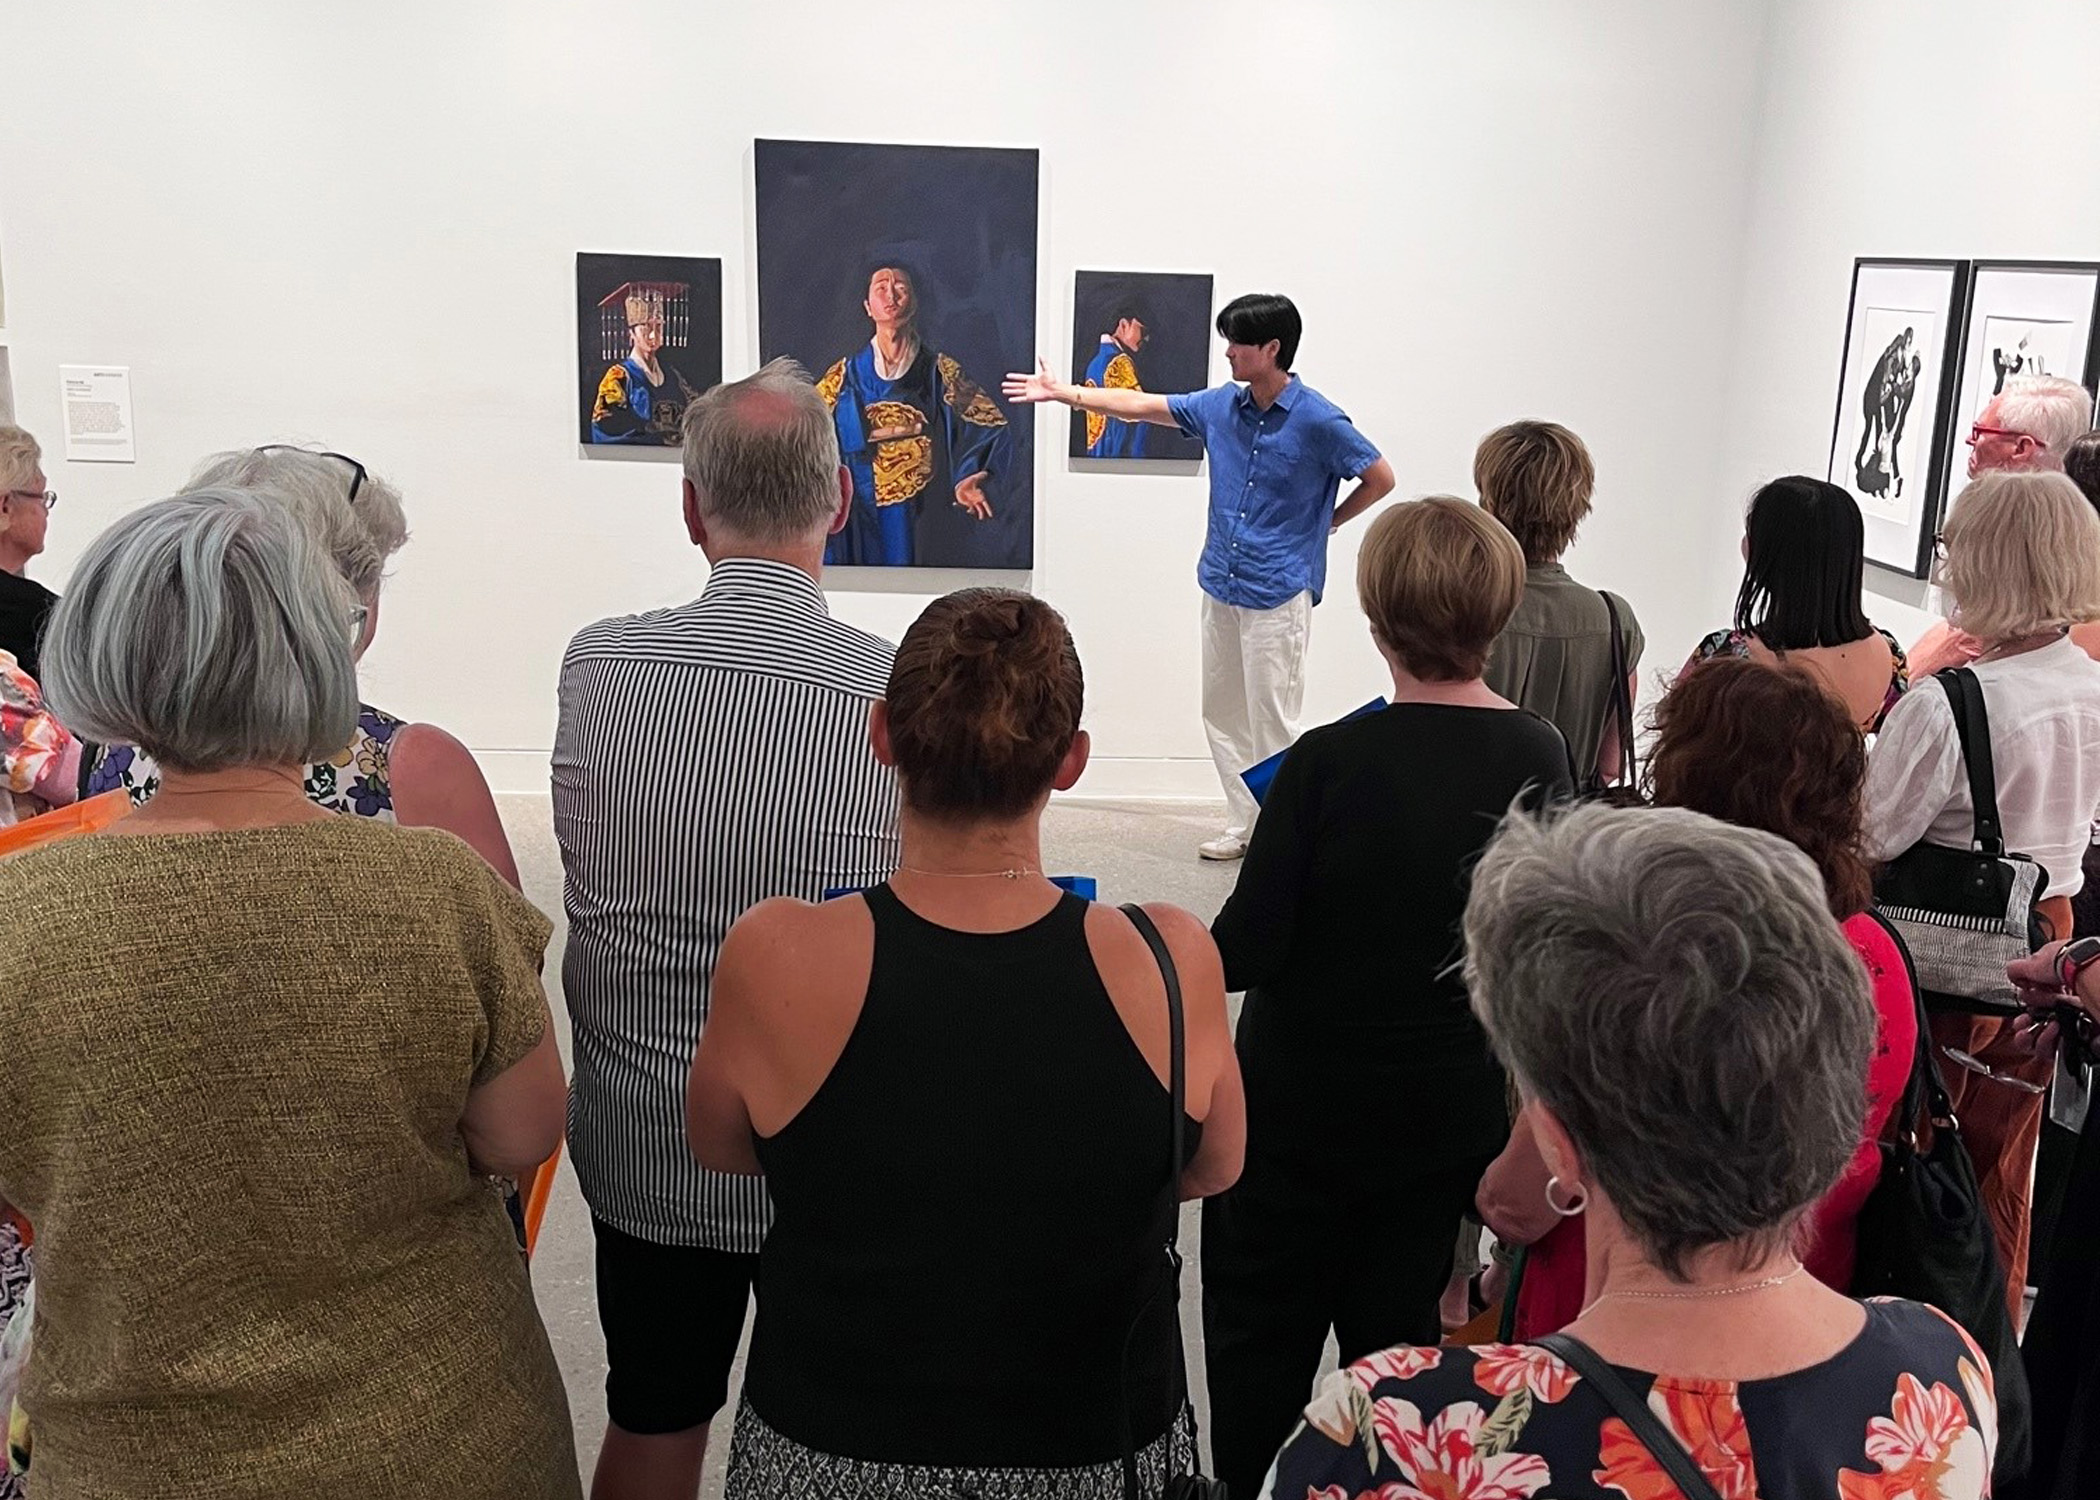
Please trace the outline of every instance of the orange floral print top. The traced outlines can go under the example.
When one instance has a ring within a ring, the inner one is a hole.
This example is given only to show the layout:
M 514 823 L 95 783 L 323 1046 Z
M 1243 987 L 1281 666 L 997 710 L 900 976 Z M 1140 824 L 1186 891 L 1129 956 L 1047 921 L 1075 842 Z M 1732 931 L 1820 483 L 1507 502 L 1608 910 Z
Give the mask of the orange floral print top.
M 1643 1444 L 1573 1370 L 1546 1350 L 1526 1345 L 1385 1350 L 1328 1379 L 1272 1471 L 1265 1496 L 1281 1500 L 1679 1500 L 1679 1491 Z M 1982 1500 L 1989 1495 L 1997 1410 L 1988 1364 L 1967 1335 L 1936 1310 L 1917 1303 L 1883 1300 L 1867 1304 L 1867 1324 L 1852 1344 L 1825 1362 L 1775 1379 L 1735 1382 L 1620 1372 L 1682 1442 L 1724 1500 Z

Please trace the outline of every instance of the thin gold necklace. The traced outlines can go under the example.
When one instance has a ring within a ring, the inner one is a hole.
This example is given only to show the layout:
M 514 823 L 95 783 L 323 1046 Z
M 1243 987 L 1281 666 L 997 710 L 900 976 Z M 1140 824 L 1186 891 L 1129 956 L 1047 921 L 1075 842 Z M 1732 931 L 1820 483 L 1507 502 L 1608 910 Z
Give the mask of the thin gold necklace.
M 1001 878 L 1009 880 L 1019 880 L 1027 877 L 1040 875 L 1041 871 L 1027 867 L 1013 868 L 1001 870 L 972 872 L 940 871 L 900 865 L 897 871 L 939 878 Z
M 1798 1277 L 1806 1267 L 1798 1262 L 1790 1271 L 1754 1282 L 1719 1288 L 1691 1290 L 1649 1290 L 1629 1289 L 1605 1291 L 1584 1308 L 1578 1316 L 1585 1316 L 1604 1301 L 1616 1298 L 1648 1300 L 1685 1300 L 1734 1296 L 1782 1285 Z

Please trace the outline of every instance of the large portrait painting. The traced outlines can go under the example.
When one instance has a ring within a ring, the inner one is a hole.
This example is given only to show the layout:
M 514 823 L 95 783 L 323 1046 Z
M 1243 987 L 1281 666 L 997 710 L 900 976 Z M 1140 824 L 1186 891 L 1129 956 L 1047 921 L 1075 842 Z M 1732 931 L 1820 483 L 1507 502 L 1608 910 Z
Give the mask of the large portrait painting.
M 2100 263 L 1979 261 L 1970 268 L 1966 333 L 1958 367 L 1959 383 L 1952 420 L 1957 439 L 1967 436 L 1984 417 L 1986 407 L 2012 380 L 2037 376 L 2059 376 L 2080 382 L 2091 392 L 2100 373 L 2100 346 L 2094 339 L 2095 318 L 2100 312 Z M 1966 479 L 1967 446 L 1957 440 L 1946 458 L 1947 494 L 1949 501 Z
M 577 328 L 579 395 L 579 440 L 586 445 L 673 449 L 681 444 L 680 423 L 686 405 L 722 379 L 721 266 L 720 259 L 638 255 L 580 253 L 577 258 Z
M 1034 364 L 1039 155 L 1032 150 L 758 140 L 755 153 L 759 333 L 762 358 L 793 357 L 811 371 L 832 411 L 854 491 L 850 522 L 827 546 L 827 565 L 1027 569 L 1034 563 L 1034 421 L 1014 421 L 997 396 L 1003 373 Z
M 1079 270 L 1075 275 L 1072 380 L 1081 385 L 1169 394 L 1200 389 L 1207 385 L 1212 334 L 1213 281 L 1210 275 Z M 1076 459 L 1195 460 L 1203 456 L 1202 442 L 1172 428 L 1076 411 L 1072 414 L 1070 456 Z
M 1862 260 L 1855 263 L 1835 430 L 1827 477 L 1854 495 L 1865 523 L 1867 560 L 1885 568 L 1923 577 L 1941 502 L 1942 460 L 1950 439 L 1946 415 L 1952 392 L 1948 375 L 1959 344 L 1965 266 L 1955 261 Z

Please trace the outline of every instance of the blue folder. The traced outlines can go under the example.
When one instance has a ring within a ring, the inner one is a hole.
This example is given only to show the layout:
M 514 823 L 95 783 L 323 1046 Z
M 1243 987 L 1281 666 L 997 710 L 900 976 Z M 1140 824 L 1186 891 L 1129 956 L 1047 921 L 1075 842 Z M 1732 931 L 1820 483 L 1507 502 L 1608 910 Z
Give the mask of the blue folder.
M 1275 754 L 1242 773 L 1241 778 L 1255 798 L 1258 806 L 1263 803 L 1288 750 Z M 1386 699 L 1380 697 L 1359 707 L 1337 722 L 1346 723 L 1379 711 L 1388 706 Z

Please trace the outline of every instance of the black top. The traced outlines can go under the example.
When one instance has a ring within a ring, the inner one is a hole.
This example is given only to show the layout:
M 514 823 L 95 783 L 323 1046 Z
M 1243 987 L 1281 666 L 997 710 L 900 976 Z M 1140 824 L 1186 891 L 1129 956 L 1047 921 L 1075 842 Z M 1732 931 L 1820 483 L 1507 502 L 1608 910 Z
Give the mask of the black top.
M 1182 1400 L 1182 1371 L 1166 1369 L 1170 1302 L 1165 1247 L 1175 1210 L 1167 1092 L 1132 1039 L 1094 968 L 1084 928 L 1089 903 L 1068 894 L 1041 920 L 1012 932 L 974 935 L 937 926 L 909 911 L 884 884 L 864 893 L 875 925 L 873 966 L 861 1014 L 845 1048 L 813 1098 L 779 1133 L 756 1144 L 776 1210 L 764 1247 L 745 1395 L 764 1422 L 801 1445 L 848 1458 L 950 1467 L 1064 1467 L 1121 1457 L 1120 1360 L 1129 1338 L 1132 1437 L 1142 1445 L 1165 1431 Z M 1191 1156 L 1201 1127 L 1189 1122 Z
M 59 597 L 39 583 L 24 576 L 0 571 L 0 649 L 10 652 L 29 676 L 41 682 L 40 644 L 49 616 Z
M 1248 991 L 1236 1035 L 1247 1097 L 1249 1148 L 1319 1173 L 1364 1180 L 1360 1153 L 1336 1150 L 1338 1117 L 1358 1144 L 1375 1141 L 1385 1165 L 1408 1166 L 1498 1150 L 1508 1131 L 1506 1086 L 1454 968 L 1461 952 L 1458 930 L 1475 859 L 1512 803 L 1572 792 L 1568 750 L 1557 729 L 1529 711 L 1402 703 L 1371 715 L 1308 731 L 1287 754 L 1265 801 L 1233 892 L 1213 925 L 1230 988 Z

